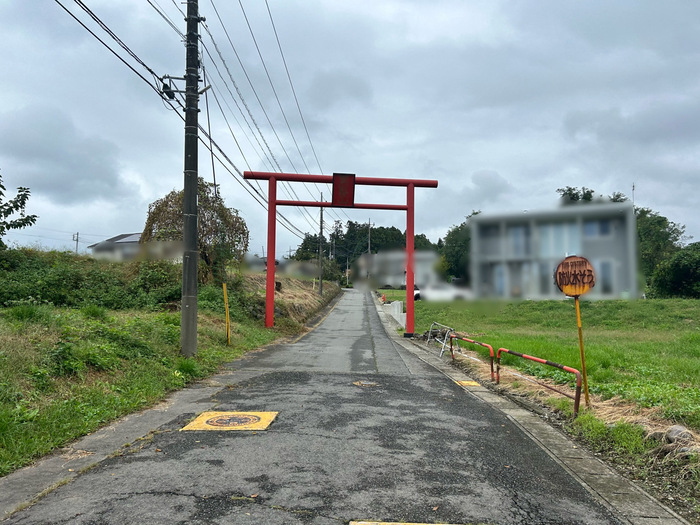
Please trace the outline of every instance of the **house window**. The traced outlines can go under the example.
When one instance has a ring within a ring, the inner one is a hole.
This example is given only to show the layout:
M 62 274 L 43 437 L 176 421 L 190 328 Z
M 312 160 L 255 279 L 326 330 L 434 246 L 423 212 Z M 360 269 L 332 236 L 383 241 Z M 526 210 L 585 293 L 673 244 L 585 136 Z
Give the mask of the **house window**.
M 550 266 L 552 265 L 540 261 L 539 265 L 539 290 L 541 295 L 547 296 L 552 294 L 553 278 L 554 269 Z
M 585 221 L 583 230 L 584 232 L 584 236 L 589 238 L 594 237 L 605 237 L 611 235 L 612 231 L 611 221 L 608 219 L 601 219 L 595 220 Z
M 518 257 L 524 257 L 530 255 L 530 228 L 526 225 L 508 226 L 508 238 L 509 254 Z
M 494 268 L 494 287 L 495 295 L 502 297 L 505 295 L 505 268 L 503 264 L 496 264 Z
M 581 235 L 578 225 L 574 222 L 566 223 L 553 223 L 540 225 L 538 229 L 539 237 L 539 254 L 540 258 L 557 258 L 577 254 L 581 252 Z
M 489 255 L 497 255 L 501 254 L 500 245 L 501 240 L 500 235 L 500 229 L 499 225 L 485 225 L 480 228 L 480 244 L 482 253 Z
M 602 294 L 608 295 L 613 293 L 613 269 L 611 261 L 600 261 L 599 264 L 599 273 L 597 276 L 597 284 L 600 288 Z

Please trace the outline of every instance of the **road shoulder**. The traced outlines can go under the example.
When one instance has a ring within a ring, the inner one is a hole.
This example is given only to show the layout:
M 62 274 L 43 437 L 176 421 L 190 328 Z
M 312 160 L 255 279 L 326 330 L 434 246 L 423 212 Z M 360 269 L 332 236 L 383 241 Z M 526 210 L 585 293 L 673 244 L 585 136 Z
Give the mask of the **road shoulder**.
M 506 414 L 518 426 L 541 448 L 584 487 L 603 505 L 629 523 L 636 525 L 647 525 L 654 524 L 665 525 L 680 524 L 691 525 L 687 521 L 630 481 L 620 475 L 591 453 L 570 439 L 560 431 L 550 425 L 538 415 L 478 383 L 463 371 L 451 365 L 448 357 L 439 357 L 439 347 L 422 344 L 416 340 L 403 337 L 397 330 L 398 324 L 379 301 L 375 299 L 377 312 L 388 335 L 398 345 L 455 382 L 473 382 L 479 386 L 460 385 L 465 391 Z

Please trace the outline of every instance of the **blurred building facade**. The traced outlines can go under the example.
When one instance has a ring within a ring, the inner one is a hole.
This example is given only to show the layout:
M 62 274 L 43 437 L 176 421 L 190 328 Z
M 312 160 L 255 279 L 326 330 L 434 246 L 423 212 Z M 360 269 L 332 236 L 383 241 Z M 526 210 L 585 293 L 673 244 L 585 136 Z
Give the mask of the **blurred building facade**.
M 359 257 L 357 263 L 358 267 L 357 276 L 359 280 L 369 280 L 374 288 L 406 288 L 406 260 L 407 256 L 405 250 L 388 250 L 372 254 L 366 253 Z M 419 287 L 439 281 L 435 268 L 440 256 L 436 252 L 428 250 L 416 250 L 414 254 L 414 284 Z
M 173 262 L 182 262 L 183 247 L 181 242 L 171 241 L 152 241 L 140 244 L 141 232 L 122 234 L 88 246 L 94 258 L 115 262 L 124 262 L 138 259 L 161 260 L 169 260 Z
M 554 272 L 557 266 L 567 255 L 578 255 L 587 258 L 593 265 L 596 277 L 596 286 L 585 296 L 592 298 L 638 298 L 638 250 L 636 223 L 633 206 L 629 203 L 607 202 L 563 206 L 557 209 L 494 215 L 476 214 L 469 219 L 471 239 L 471 271 L 473 292 L 478 297 L 520 298 L 525 299 L 551 299 L 564 297 L 554 283 Z

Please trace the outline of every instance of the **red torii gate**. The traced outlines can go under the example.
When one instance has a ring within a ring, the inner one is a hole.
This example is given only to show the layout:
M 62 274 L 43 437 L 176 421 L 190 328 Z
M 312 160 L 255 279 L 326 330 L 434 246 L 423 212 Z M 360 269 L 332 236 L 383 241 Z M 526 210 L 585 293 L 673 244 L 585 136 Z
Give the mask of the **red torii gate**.
M 273 261 L 273 265 L 267 264 L 265 327 L 272 327 L 274 322 L 275 265 L 276 206 L 339 207 L 364 209 L 407 210 L 406 245 L 407 258 L 406 263 L 406 290 L 407 312 L 405 337 L 411 337 L 414 333 L 414 297 L 412 292 L 414 288 L 414 187 L 437 188 L 438 180 L 401 179 L 358 177 L 354 174 L 336 173 L 332 175 L 312 175 L 270 172 L 244 171 L 244 179 L 269 180 L 268 210 L 267 262 Z M 332 202 L 277 200 L 277 181 L 317 183 L 332 183 L 333 193 Z M 407 188 L 407 201 L 405 205 L 354 203 L 355 185 L 390 186 L 402 186 Z

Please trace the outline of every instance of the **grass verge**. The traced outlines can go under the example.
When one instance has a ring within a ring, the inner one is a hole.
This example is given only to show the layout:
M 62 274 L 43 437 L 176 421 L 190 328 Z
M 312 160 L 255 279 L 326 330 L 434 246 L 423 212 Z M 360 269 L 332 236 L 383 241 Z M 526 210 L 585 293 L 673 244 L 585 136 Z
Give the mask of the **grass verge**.
M 108 310 L 103 307 L 89 304 L 79 308 L 60 307 L 29 301 L 0 309 L 0 477 L 41 456 L 124 415 L 155 404 L 171 392 L 217 371 L 222 364 L 232 361 L 246 352 L 303 329 L 303 321 L 330 301 L 339 289 L 329 284 L 322 300 L 315 296 L 298 309 L 295 319 L 280 315 L 276 328 L 266 329 L 251 309 L 259 309 L 260 290 L 254 285 L 247 293 L 234 296 L 231 301 L 233 310 L 231 346 L 226 345 L 223 294 L 218 288 L 203 287 L 200 293 L 198 327 L 198 353 L 193 359 L 179 356 L 180 336 L 180 312 L 141 310 Z M 294 287 L 305 288 L 305 283 L 290 279 L 286 283 L 291 297 Z

